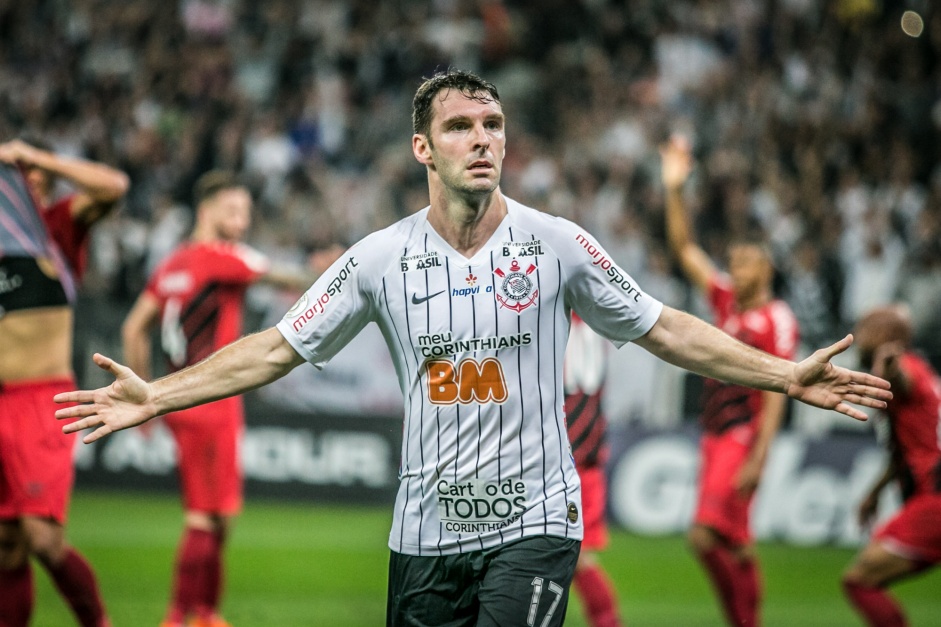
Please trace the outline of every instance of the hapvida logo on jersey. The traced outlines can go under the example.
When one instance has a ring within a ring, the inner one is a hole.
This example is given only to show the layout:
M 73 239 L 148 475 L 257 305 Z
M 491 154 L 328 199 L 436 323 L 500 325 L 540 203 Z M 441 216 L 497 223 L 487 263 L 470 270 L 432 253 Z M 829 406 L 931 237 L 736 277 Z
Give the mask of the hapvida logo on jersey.
M 509 309 L 519 314 L 535 303 L 540 290 L 536 289 L 530 276 L 538 267 L 531 263 L 524 272 L 516 258 L 511 263 L 508 272 L 498 267 L 493 273 L 503 281 L 500 286 L 503 296 L 496 294 L 496 298 L 501 307 Z
M 606 272 L 609 282 L 619 287 L 627 294 L 633 297 L 634 301 L 638 302 L 643 295 L 640 291 L 627 280 L 627 278 L 616 264 L 605 256 L 603 252 L 582 234 L 577 234 L 576 240 L 594 260 L 593 265 L 599 267 Z
M 313 318 L 325 312 L 327 306 L 333 298 L 341 294 L 345 284 L 352 277 L 353 269 L 359 266 L 354 257 L 350 257 L 332 280 L 328 283 L 324 293 L 315 299 L 312 305 L 306 306 L 309 302 L 309 298 L 306 292 L 286 314 L 287 318 L 298 316 L 292 325 L 295 332 L 299 331 Z
M 469 273 L 465 280 L 467 287 L 461 288 L 452 288 L 451 293 L 451 297 L 460 297 L 473 296 L 482 292 L 489 293 L 493 292 L 493 286 L 491 285 L 483 286 L 477 285 L 479 278 L 472 273 Z

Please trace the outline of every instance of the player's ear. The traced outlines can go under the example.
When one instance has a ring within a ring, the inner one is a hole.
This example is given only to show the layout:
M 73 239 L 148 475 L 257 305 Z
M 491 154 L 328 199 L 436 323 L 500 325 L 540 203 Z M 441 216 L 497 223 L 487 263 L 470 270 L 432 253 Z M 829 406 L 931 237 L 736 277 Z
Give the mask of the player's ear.
M 431 145 L 429 140 L 426 135 L 417 133 L 413 135 L 412 142 L 413 153 L 417 161 L 424 165 L 432 165 L 433 161 L 431 153 Z

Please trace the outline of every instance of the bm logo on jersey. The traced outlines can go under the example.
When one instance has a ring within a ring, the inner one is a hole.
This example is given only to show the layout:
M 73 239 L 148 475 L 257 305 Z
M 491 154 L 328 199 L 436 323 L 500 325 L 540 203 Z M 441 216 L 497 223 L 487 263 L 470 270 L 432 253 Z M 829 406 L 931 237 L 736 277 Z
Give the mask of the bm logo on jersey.
M 508 396 L 507 386 L 501 364 L 496 358 L 486 358 L 480 361 L 468 357 L 457 362 L 445 359 L 428 360 L 425 365 L 427 377 L 429 402 L 438 405 L 445 405 L 478 403 L 482 404 L 490 402 L 502 403 L 506 401 Z
M 538 267 L 530 263 L 524 272 L 518 261 L 514 259 L 511 263 L 508 271 L 498 268 L 494 271 L 495 275 L 501 279 L 500 290 L 503 293 L 494 295 L 501 306 L 512 310 L 519 314 L 535 303 L 538 293 L 530 276 Z

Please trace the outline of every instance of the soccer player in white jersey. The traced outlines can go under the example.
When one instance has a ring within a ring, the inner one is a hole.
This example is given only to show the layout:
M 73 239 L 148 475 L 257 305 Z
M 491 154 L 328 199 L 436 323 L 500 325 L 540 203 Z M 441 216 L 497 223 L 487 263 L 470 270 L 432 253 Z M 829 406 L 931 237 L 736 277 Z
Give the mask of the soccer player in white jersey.
M 69 432 L 95 427 L 87 443 L 162 414 L 250 390 L 275 380 L 306 360 L 320 368 L 371 320 L 377 322 L 389 346 L 406 400 L 399 487 L 389 544 L 391 550 L 387 611 L 388 625 L 562 625 L 582 532 L 579 481 L 570 455 L 563 413 L 562 365 L 571 312 L 575 311 L 593 329 L 619 346 L 631 340 L 662 358 L 703 375 L 785 393 L 797 399 L 862 419 L 866 416 L 848 403 L 881 408 L 891 396 L 885 380 L 831 365 L 828 360 L 851 345 L 851 336 L 797 364 L 748 347 L 700 320 L 662 305 L 643 291 L 585 231 L 570 222 L 527 208 L 502 195 L 499 186 L 506 141 L 504 116 L 496 88 L 473 74 L 449 69 L 421 84 L 414 99 L 412 151 L 427 171 L 431 206 L 353 245 L 298 301 L 277 326 L 237 341 L 194 366 L 149 383 L 106 356 L 95 355 L 95 362 L 117 379 L 109 387 L 57 395 L 56 401 L 83 403 L 57 412 L 58 418 L 80 418 L 63 429 Z

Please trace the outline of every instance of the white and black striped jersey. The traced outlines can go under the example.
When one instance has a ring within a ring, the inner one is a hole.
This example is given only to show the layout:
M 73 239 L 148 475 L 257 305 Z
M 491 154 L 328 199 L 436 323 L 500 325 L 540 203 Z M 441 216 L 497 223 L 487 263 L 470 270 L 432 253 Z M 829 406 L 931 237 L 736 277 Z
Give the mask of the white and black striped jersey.
M 634 280 L 614 264 L 592 236 L 571 222 L 536 211 L 507 198 L 508 214 L 487 243 L 470 260 L 457 252 L 427 223 L 428 208 L 358 242 L 307 291 L 276 327 L 306 361 L 321 367 L 370 321 L 377 322 L 391 351 L 406 402 L 400 478 L 389 545 L 393 551 L 413 555 L 443 555 L 487 548 L 526 536 L 549 535 L 581 540 L 580 487 L 567 438 L 563 408 L 562 367 L 572 309 L 595 330 L 619 346 L 646 333 L 658 319 L 663 305 L 639 289 Z

